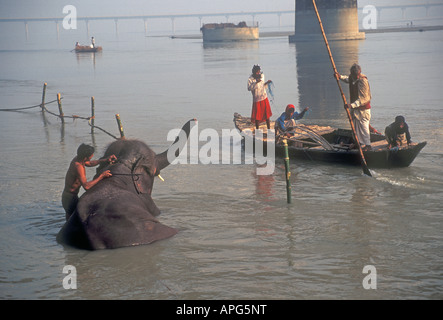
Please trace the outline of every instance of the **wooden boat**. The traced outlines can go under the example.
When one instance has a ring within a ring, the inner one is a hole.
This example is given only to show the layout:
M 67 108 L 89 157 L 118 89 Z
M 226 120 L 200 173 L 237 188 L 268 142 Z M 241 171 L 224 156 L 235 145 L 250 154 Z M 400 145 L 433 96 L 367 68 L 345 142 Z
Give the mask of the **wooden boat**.
M 254 26 L 250 27 L 244 22 L 240 22 L 239 24 L 227 23 L 218 23 L 204 24 L 200 29 L 202 33 L 204 43 L 205 42 L 235 41 L 255 40 L 259 40 L 259 26 Z
M 75 52 L 79 53 L 82 52 L 98 52 L 102 51 L 102 46 L 92 47 L 88 45 L 76 45 L 75 48 Z
M 331 163 L 336 163 L 354 165 L 361 165 L 360 155 L 357 149 L 352 149 L 353 139 L 352 131 L 349 129 L 334 128 L 329 126 L 325 126 L 298 124 L 291 137 L 283 137 L 276 133 L 275 138 L 271 143 L 275 143 L 275 148 L 276 156 L 284 157 L 283 138 L 287 139 L 289 155 L 290 159 L 301 159 Z M 384 135 L 371 133 L 371 142 L 372 150 L 363 152 L 369 168 L 389 168 L 408 167 L 414 160 L 419 153 L 425 146 L 428 142 L 412 143 L 408 146 L 405 146 L 388 149 L 388 144 Z M 245 139 L 255 139 L 255 125 L 251 122 L 250 118 L 244 117 L 235 112 L 234 117 L 235 126 Z M 266 150 L 267 132 L 266 124 L 262 124 L 260 128 L 263 132 L 263 136 L 264 150 Z M 271 128 L 274 128 L 275 123 L 271 121 Z

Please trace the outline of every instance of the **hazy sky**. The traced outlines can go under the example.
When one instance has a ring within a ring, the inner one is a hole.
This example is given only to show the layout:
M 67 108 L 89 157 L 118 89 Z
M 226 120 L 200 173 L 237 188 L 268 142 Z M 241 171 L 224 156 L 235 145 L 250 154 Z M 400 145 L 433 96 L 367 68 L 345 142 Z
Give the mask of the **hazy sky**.
M 295 0 L 0 0 L 0 17 L 44 17 L 63 16 L 63 7 L 67 5 L 74 5 L 77 9 L 78 16 L 132 15 L 139 14 L 168 14 L 191 13 L 228 12 L 249 11 L 256 11 L 295 10 Z M 420 3 L 424 0 L 358 0 L 359 6 L 369 5 L 405 4 Z M 432 0 L 432 2 L 443 2 L 443 0 Z
M 192 13 L 222 12 L 243 11 L 250 11 L 254 10 L 261 11 L 288 10 L 293 10 L 295 6 L 294 0 L 119 0 L 121 1 L 113 0 L 0 0 L 0 17 L 42 17 L 63 16 L 62 10 L 65 5 L 74 5 L 77 9 L 78 16 L 130 15 L 141 14 L 169 14 Z

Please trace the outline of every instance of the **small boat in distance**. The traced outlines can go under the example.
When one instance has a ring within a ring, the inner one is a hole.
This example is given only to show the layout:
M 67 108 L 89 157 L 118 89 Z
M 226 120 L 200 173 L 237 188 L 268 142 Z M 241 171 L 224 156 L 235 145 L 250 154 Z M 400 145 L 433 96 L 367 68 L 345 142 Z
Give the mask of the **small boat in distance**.
M 351 129 L 342 129 L 325 126 L 297 124 L 291 137 L 286 137 L 288 145 L 289 158 L 330 163 L 337 163 L 351 165 L 361 165 L 361 158 L 358 149 L 352 148 L 353 140 L 353 135 Z M 426 141 L 418 143 L 412 143 L 408 146 L 403 146 L 389 149 L 388 144 L 384 135 L 371 133 L 371 142 L 372 150 L 363 152 L 369 168 L 393 168 L 408 167 L 427 143 Z M 251 139 L 256 140 L 255 133 L 255 126 L 248 117 L 244 117 L 237 113 L 234 113 L 234 123 L 236 128 L 242 135 L 246 139 Z M 274 143 L 276 156 L 284 157 L 284 151 L 283 138 L 276 133 L 275 140 L 269 140 L 269 143 Z M 266 150 L 267 142 L 267 129 L 265 125 L 259 126 L 263 133 L 263 150 Z M 271 128 L 274 128 L 275 123 L 271 120 Z
M 80 45 L 79 42 L 76 42 L 75 47 L 74 49 L 76 53 L 83 52 L 98 52 L 102 51 L 102 47 L 100 46 L 95 46 L 95 41 L 93 36 L 91 39 L 91 45 Z
M 251 26 L 247 26 L 246 22 L 241 22 L 237 24 L 231 23 L 215 23 L 205 24 L 199 29 L 202 33 L 204 42 L 236 41 L 240 41 L 259 40 L 259 29 L 258 24 Z
M 79 45 L 75 46 L 75 52 L 79 53 L 82 52 L 98 52 L 102 51 L 102 47 L 100 46 L 96 47 L 93 47 L 85 45 Z

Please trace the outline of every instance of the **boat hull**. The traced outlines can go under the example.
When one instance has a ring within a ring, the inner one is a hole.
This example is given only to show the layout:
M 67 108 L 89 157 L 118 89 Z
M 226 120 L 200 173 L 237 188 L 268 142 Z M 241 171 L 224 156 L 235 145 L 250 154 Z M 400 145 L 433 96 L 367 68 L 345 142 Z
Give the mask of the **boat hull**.
M 426 146 L 427 142 L 422 142 L 415 145 L 399 149 L 388 149 L 373 151 L 363 151 L 368 168 L 398 168 L 410 166 L 422 149 Z M 288 147 L 289 155 L 290 159 L 297 159 L 329 163 L 333 163 L 351 165 L 361 165 L 361 159 L 358 150 L 351 150 L 347 151 L 343 150 L 320 150 L 305 148 Z M 284 150 L 283 146 L 277 144 L 275 147 L 276 155 L 280 157 L 284 157 Z
M 98 52 L 102 51 L 102 47 L 98 46 L 100 47 L 81 46 L 76 46 L 75 48 L 75 52 L 79 53 L 82 52 Z
M 309 138 L 304 137 L 294 140 L 288 139 L 288 153 L 290 159 L 296 159 L 327 163 L 343 164 L 348 165 L 361 165 L 361 158 L 358 150 L 343 147 L 352 143 L 352 131 L 348 129 L 341 129 L 311 125 L 303 127 L 312 130 L 316 130 L 326 142 L 326 146 L 331 146 L 330 150 L 320 146 L 309 146 L 315 145 L 315 141 Z M 413 143 L 411 145 L 398 148 L 398 147 L 389 149 L 385 136 L 378 134 L 371 134 L 372 150 L 363 152 L 368 168 L 400 168 L 410 166 L 422 149 L 426 146 L 427 142 Z M 236 113 L 234 116 L 234 122 L 236 127 L 240 132 L 244 139 L 256 146 L 257 141 L 263 142 L 263 151 L 267 152 L 268 143 L 273 143 L 276 157 L 285 157 L 285 152 L 282 140 L 277 139 L 277 143 L 273 140 L 268 142 L 266 138 L 266 133 L 263 135 L 265 140 L 255 140 L 253 125 L 249 118 L 243 117 Z M 261 127 L 264 131 L 266 131 L 266 128 Z

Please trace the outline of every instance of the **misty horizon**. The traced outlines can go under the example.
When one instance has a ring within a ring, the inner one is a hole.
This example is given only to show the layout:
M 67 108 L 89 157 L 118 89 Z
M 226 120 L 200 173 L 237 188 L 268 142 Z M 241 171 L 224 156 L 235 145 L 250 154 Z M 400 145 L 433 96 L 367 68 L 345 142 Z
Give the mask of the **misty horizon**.
M 203 13 L 218 13 L 264 11 L 282 11 L 295 10 L 295 0 L 276 0 L 272 1 L 262 0 L 244 0 L 240 1 L 232 0 L 215 1 L 195 0 L 188 1 L 166 0 L 161 1 L 147 0 L 128 0 L 124 2 L 112 0 L 111 1 L 99 0 L 93 2 L 86 0 L 72 0 L 64 2 L 57 0 L 18 0 L 14 1 L 0 0 L 0 18 L 25 18 L 54 17 L 63 17 L 63 8 L 67 5 L 75 6 L 79 17 L 93 16 L 97 17 L 102 16 L 120 16 L 143 15 L 169 15 Z M 374 6 L 419 4 L 420 2 L 416 0 L 393 0 L 389 1 L 379 0 L 358 0 L 359 9 L 369 4 Z M 432 1 L 438 3 L 443 1 Z

